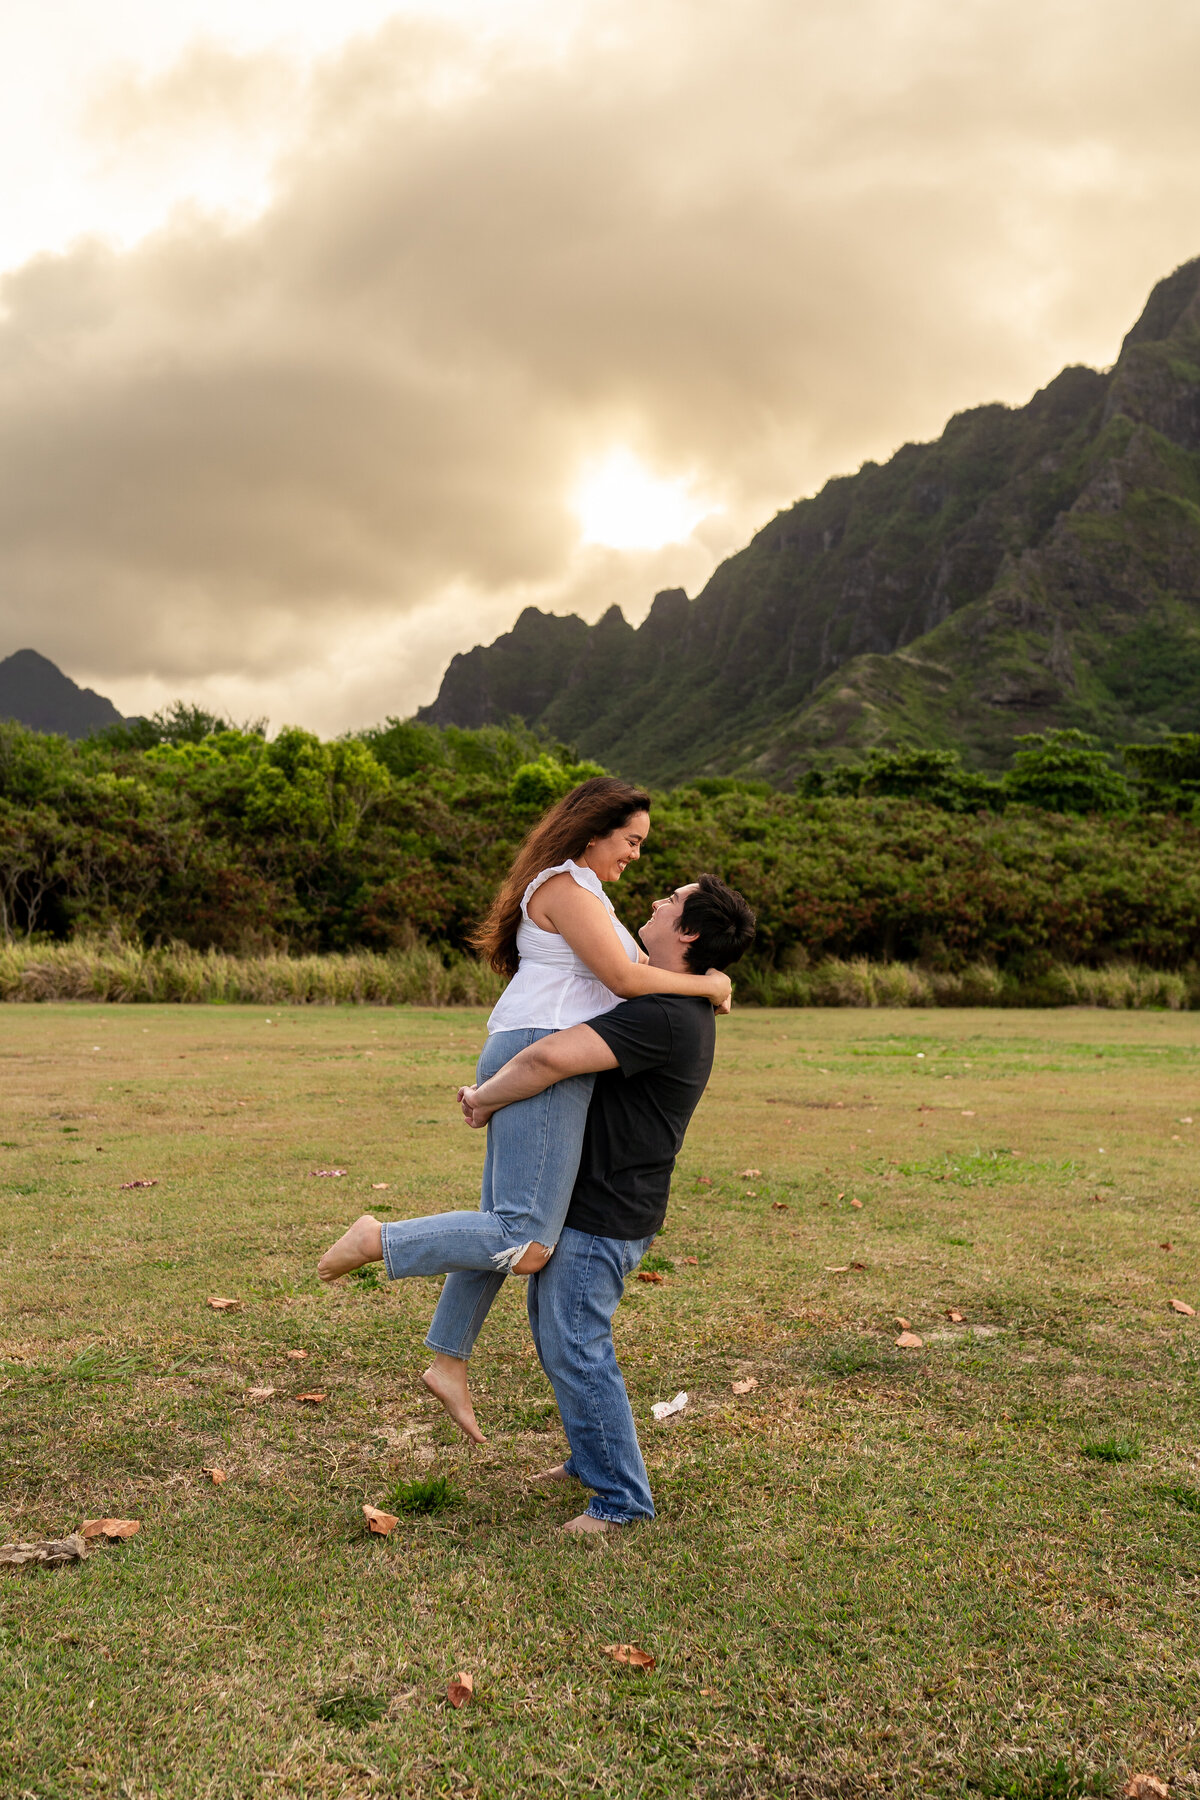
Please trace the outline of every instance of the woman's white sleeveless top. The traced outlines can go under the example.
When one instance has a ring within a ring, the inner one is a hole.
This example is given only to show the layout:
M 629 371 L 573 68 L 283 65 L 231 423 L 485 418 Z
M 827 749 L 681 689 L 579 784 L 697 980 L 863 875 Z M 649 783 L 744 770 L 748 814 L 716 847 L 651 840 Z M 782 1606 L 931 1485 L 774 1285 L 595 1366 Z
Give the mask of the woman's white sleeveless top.
M 596 977 L 560 934 L 542 929 L 528 917 L 528 902 L 537 889 L 557 874 L 567 873 L 582 887 L 599 898 L 608 911 L 615 932 L 631 963 L 638 960 L 638 945 L 618 919 L 596 873 L 569 860 L 540 872 L 525 890 L 521 905 L 522 921 L 515 936 L 520 965 L 488 1019 L 488 1033 L 518 1029 L 565 1029 L 612 1010 L 620 1000 Z

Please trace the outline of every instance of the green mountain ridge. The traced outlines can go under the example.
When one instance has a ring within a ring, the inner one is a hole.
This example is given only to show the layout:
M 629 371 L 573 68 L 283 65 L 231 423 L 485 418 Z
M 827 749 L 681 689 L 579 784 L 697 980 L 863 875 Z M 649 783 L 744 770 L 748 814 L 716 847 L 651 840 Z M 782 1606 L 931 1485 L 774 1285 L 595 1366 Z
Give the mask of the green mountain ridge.
M 952 417 L 937 442 L 905 445 L 884 466 L 869 463 L 781 513 L 719 567 L 694 601 L 679 589 L 661 592 L 636 631 L 614 606 L 595 625 L 526 608 L 509 634 L 452 660 L 424 722 L 475 727 L 517 717 L 617 769 L 662 783 L 702 774 L 743 773 L 784 783 L 805 769 L 884 748 L 926 745 L 959 749 L 972 768 L 1000 768 L 1018 732 L 1075 726 L 1112 743 L 1200 728 L 1200 263 L 1197 257 L 1157 285 L 1110 372 L 1069 366 L 1021 408 L 987 404 Z

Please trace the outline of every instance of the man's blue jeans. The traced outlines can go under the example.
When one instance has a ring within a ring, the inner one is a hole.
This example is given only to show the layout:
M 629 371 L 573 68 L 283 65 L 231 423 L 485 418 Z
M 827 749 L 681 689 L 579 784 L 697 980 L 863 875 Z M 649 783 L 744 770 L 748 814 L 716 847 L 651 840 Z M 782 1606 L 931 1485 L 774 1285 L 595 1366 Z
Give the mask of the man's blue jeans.
M 612 1318 L 623 1292 L 625 1280 L 653 1242 L 653 1236 L 634 1241 L 595 1236 L 564 1227 L 550 1262 L 528 1282 L 528 1312 L 533 1338 L 542 1367 L 551 1381 L 571 1450 L 566 1470 L 595 1492 L 587 1510 L 590 1516 L 618 1525 L 654 1517 L 655 1511 L 631 1409 L 612 1340 Z

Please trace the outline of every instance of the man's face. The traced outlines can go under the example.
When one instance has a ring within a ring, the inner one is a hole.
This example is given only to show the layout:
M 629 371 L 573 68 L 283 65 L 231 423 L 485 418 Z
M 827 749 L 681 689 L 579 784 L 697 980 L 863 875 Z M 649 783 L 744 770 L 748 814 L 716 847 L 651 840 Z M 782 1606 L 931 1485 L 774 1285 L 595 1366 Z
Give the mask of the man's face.
M 699 883 L 681 885 L 670 894 L 653 902 L 651 918 L 640 928 L 638 935 L 648 954 L 654 956 L 656 944 L 665 949 L 677 932 L 684 903 L 689 895 L 697 890 Z

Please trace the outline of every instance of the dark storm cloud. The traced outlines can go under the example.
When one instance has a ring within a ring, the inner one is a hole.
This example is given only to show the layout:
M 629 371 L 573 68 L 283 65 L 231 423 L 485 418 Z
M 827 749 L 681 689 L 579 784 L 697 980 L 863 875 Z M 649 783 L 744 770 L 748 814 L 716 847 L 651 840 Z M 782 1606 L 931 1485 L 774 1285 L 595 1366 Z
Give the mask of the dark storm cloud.
M 140 678 L 169 692 L 227 681 L 274 714 L 312 712 L 319 670 L 338 656 L 337 696 L 316 722 L 328 725 L 425 699 L 447 653 L 500 629 L 528 597 L 594 610 L 637 584 L 700 578 L 705 556 L 696 548 L 621 561 L 580 553 L 566 495 L 580 458 L 618 442 L 722 495 L 725 542 L 831 473 L 934 431 L 956 407 L 999 396 L 1016 400 L 1078 355 L 1109 361 L 1151 281 L 1197 249 L 1193 210 L 1200 130 L 1192 89 L 1200 23 L 1186 4 L 1147 5 L 1132 41 L 1125 7 L 1095 5 L 699 3 L 611 6 L 553 54 L 474 46 L 447 31 L 399 20 L 301 76 L 280 60 L 201 47 L 156 83 L 121 76 L 92 109 L 109 143 L 148 155 L 174 130 L 282 131 L 272 201 L 248 224 L 183 212 L 131 250 L 86 243 L 9 273 L 0 292 L 0 652 L 28 641 L 95 679 Z

